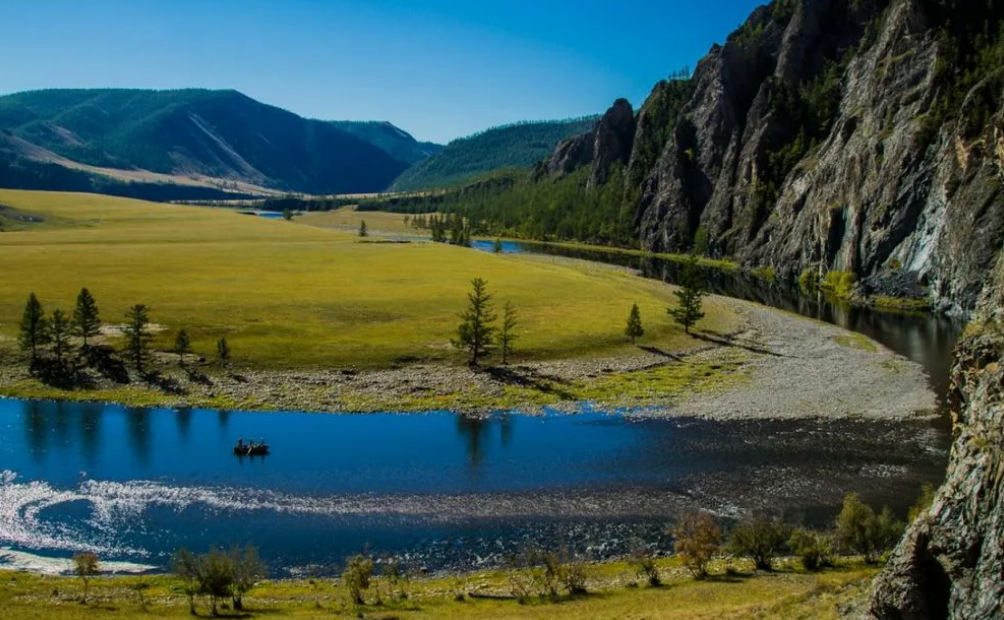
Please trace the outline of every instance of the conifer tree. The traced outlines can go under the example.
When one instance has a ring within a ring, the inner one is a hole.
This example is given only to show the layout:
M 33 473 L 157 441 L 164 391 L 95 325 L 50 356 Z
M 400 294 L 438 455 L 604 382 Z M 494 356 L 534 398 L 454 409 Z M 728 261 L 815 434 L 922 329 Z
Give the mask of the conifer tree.
M 513 342 L 519 337 L 514 333 L 518 325 L 518 314 L 511 302 L 507 301 L 503 309 L 502 326 L 501 326 L 499 342 L 502 356 L 502 365 L 507 364 L 513 350 Z
M 53 347 L 53 351 L 57 363 L 62 365 L 64 358 L 70 347 L 69 339 L 71 334 L 71 322 L 61 309 L 57 309 L 52 312 L 52 317 L 49 323 L 50 329 L 51 340 Z
M 637 339 L 643 336 L 645 332 L 641 322 L 640 311 L 638 305 L 634 303 L 630 312 L 625 331 L 625 335 L 631 339 L 632 344 L 636 343 Z
M 142 374 L 150 357 L 149 346 L 152 337 L 148 331 L 149 323 L 148 308 L 142 304 L 138 304 L 131 307 L 127 314 L 127 323 L 123 330 L 126 337 L 126 344 L 125 349 L 137 372 Z
M 22 349 L 31 353 L 31 361 L 34 365 L 38 358 L 38 347 L 45 345 L 49 339 L 49 325 L 44 313 L 42 306 L 35 293 L 31 293 L 25 307 L 20 325 L 19 341 Z
M 469 353 L 469 363 L 476 367 L 481 359 L 489 354 L 494 343 L 495 329 L 493 324 L 497 317 L 492 310 L 492 296 L 487 290 L 487 283 L 481 278 L 476 278 L 471 282 L 472 288 L 468 296 L 468 308 L 459 315 L 461 322 L 457 329 L 457 338 L 452 341 L 454 346 Z
M 500 238 L 496 238 L 493 247 L 493 253 L 499 254 L 503 252 L 503 246 L 502 242 Z
M 706 294 L 704 280 L 699 268 L 696 255 L 690 255 L 685 261 L 678 283 L 678 290 L 674 291 L 674 295 L 678 298 L 678 306 L 667 310 L 668 314 L 673 317 L 676 322 L 684 327 L 686 333 L 690 334 L 690 328 L 705 316 L 702 310 L 702 298 Z
M 362 220 L 359 227 L 358 236 L 364 238 L 369 236 L 367 226 L 365 220 Z
M 173 349 L 179 358 L 179 365 L 184 366 L 184 356 L 192 352 L 189 336 L 185 330 L 180 330 L 176 336 Z
M 217 357 L 218 361 L 222 366 L 229 362 L 231 355 L 231 350 L 225 337 L 222 337 L 217 340 Z
M 72 317 L 72 327 L 75 334 L 82 339 L 83 347 L 87 348 L 89 344 L 89 339 L 99 335 L 101 323 L 98 308 L 94 298 L 87 288 L 82 288 L 78 295 L 75 308 Z

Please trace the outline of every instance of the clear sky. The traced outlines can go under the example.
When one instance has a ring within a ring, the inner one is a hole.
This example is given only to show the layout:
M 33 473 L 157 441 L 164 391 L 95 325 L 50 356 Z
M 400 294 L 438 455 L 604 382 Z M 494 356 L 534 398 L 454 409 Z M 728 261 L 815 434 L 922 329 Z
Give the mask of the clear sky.
M 316 119 L 389 120 L 423 140 L 443 142 L 495 125 L 520 120 L 562 118 L 602 112 L 619 96 L 639 106 L 655 82 L 685 65 L 692 68 L 714 42 L 721 42 L 760 3 L 755 0 L 625 0 L 199 0 L 0 0 L 0 93 L 55 87 L 234 88 L 258 100 Z

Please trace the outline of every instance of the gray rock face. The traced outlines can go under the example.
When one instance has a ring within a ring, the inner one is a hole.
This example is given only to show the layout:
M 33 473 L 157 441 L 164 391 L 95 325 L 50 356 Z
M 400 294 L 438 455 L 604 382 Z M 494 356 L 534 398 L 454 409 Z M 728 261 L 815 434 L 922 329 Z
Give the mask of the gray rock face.
M 980 334 L 969 338 L 960 345 L 954 369 L 951 402 L 956 434 L 946 480 L 929 511 L 913 523 L 874 586 L 867 620 L 999 620 L 1004 617 L 1004 448 L 1004 329 L 999 316 L 984 325 Z
M 623 200 L 634 209 L 638 237 L 651 251 L 689 251 L 700 229 L 712 256 L 733 258 L 745 266 L 772 266 L 780 276 L 794 278 L 803 270 L 846 270 L 872 282 L 895 263 L 914 279 L 893 287 L 926 295 L 939 309 L 970 312 L 984 293 L 987 273 L 999 267 L 1004 229 L 1004 113 L 1000 112 L 1001 86 L 986 82 L 973 89 L 966 106 L 992 102 L 998 112 L 987 125 L 961 121 L 933 128 L 926 122 L 937 100 L 938 40 L 922 0 L 788 0 L 757 9 L 724 46 L 715 46 L 699 64 L 680 104 L 672 102 L 671 82 L 658 84 L 635 121 L 625 101 L 614 105 L 592 133 L 591 149 L 586 136 L 565 141 L 548 163 L 554 174 L 566 174 L 590 162 L 590 188 L 602 183 L 612 162 L 629 162 Z M 816 105 L 833 105 L 824 128 L 798 118 L 806 113 L 790 101 L 812 87 L 818 89 Z M 805 126 L 819 132 L 805 136 Z
M 599 121 L 594 132 L 593 156 L 587 190 L 605 183 L 611 166 L 617 164 L 626 165 L 631 155 L 636 125 L 633 108 L 626 99 L 618 99 Z
M 585 133 L 570 137 L 560 142 L 546 164 L 546 171 L 549 176 L 560 177 L 570 174 L 579 168 L 591 163 L 593 156 L 593 148 L 595 140 L 595 130 Z

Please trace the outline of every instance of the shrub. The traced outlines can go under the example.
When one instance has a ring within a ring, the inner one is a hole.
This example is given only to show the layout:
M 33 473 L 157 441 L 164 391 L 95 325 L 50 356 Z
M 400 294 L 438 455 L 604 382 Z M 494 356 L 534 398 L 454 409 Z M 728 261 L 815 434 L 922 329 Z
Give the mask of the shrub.
M 374 564 L 373 560 L 361 555 L 357 555 L 348 559 L 346 566 L 342 574 L 342 580 L 349 592 L 352 603 L 356 605 L 364 605 L 365 601 L 363 597 L 363 592 L 369 588 L 371 578 L 373 574 Z
M 910 508 L 908 515 L 908 521 L 912 522 L 916 520 L 930 509 L 934 502 L 935 490 L 933 486 L 929 484 L 925 484 L 922 488 L 921 494 L 916 504 Z
M 655 556 L 651 549 L 639 541 L 634 547 L 629 560 L 631 565 L 635 567 L 638 577 L 645 577 L 648 583 L 652 587 L 657 587 L 661 585 L 661 576 L 655 560 Z
M 74 570 L 75 574 L 82 580 L 84 586 L 83 601 L 85 604 L 88 599 L 88 591 L 90 578 L 99 574 L 100 570 L 98 558 L 94 553 L 88 552 L 74 554 L 73 558 Z
M 802 528 L 794 530 L 788 542 L 788 546 L 794 555 L 800 559 L 805 569 L 809 571 L 814 571 L 824 567 L 833 566 L 833 550 L 830 537 L 826 534 Z
M 805 294 L 814 294 L 818 291 L 819 285 L 819 276 L 816 269 L 809 267 L 802 271 L 798 279 L 798 284 L 801 291 Z
M 878 514 L 869 506 L 861 501 L 858 495 L 852 493 L 845 497 L 842 509 L 836 521 L 836 540 L 842 549 L 861 554 L 867 563 L 875 563 L 883 553 L 895 545 L 905 528 L 904 524 L 896 520 L 888 507 Z
M 705 513 L 691 513 L 683 517 L 673 530 L 673 534 L 675 538 L 674 550 L 681 558 L 684 566 L 698 579 L 703 579 L 708 575 L 707 568 L 712 558 L 719 553 L 722 539 L 722 534 L 721 530 L 712 517 Z
M 731 533 L 728 542 L 727 549 L 733 555 L 751 558 L 754 562 L 757 570 L 772 571 L 772 560 L 784 549 L 791 534 L 791 527 L 778 520 L 758 518 L 750 521 L 744 522 L 735 527 Z
M 211 611 L 214 616 L 218 614 L 218 603 L 220 599 L 233 596 L 233 561 L 230 556 L 214 548 L 205 556 L 198 559 L 198 580 L 200 592 L 210 597 Z
M 828 291 L 838 298 L 845 299 L 850 297 L 853 291 L 856 280 L 855 274 L 849 271 L 829 271 L 820 285 L 823 290 Z

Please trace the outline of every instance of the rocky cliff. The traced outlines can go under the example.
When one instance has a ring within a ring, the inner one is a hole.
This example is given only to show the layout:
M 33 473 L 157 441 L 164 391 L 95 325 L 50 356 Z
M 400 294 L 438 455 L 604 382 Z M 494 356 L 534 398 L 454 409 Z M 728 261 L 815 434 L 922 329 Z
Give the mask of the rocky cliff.
M 625 203 L 635 213 L 634 227 L 644 246 L 654 251 L 697 251 L 734 259 L 747 267 L 772 266 L 779 275 L 794 278 L 806 270 L 822 275 L 830 271 L 853 271 L 864 294 L 924 296 L 943 310 L 972 311 L 984 289 L 987 273 L 998 267 L 1004 235 L 1004 194 L 1000 191 L 1004 161 L 1004 88 L 1000 28 L 1004 7 L 974 0 L 779 0 L 758 10 L 721 46 L 714 46 L 689 80 L 660 82 L 638 113 L 626 158 Z M 579 165 L 604 166 L 610 152 L 585 139 L 564 145 L 566 158 L 552 158 L 553 171 L 566 174 Z
M 974 324 L 958 349 L 950 396 L 955 435 L 946 481 L 937 494 L 933 506 L 913 524 L 874 586 L 868 619 L 875 620 L 999 620 L 1004 616 L 1004 450 L 1004 325 L 1000 314 L 990 320 Z

